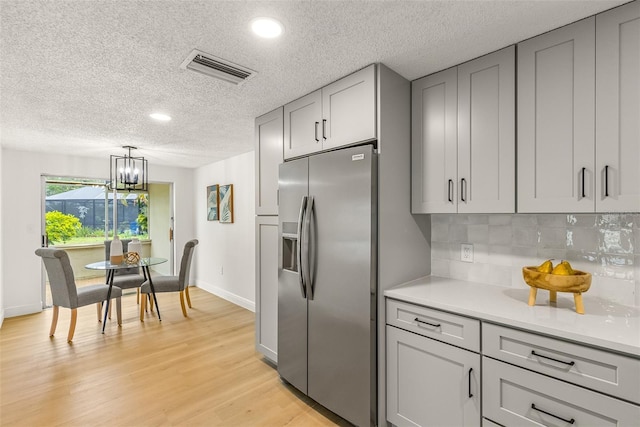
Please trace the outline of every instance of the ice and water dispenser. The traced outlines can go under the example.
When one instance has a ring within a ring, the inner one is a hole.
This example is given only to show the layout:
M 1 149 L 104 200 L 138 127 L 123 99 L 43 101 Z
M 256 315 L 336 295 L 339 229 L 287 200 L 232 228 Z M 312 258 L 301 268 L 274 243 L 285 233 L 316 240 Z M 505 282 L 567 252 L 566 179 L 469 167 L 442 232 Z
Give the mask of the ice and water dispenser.
M 283 269 L 297 273 L 298 271 L 298 236 L 297 232 L 298 224 L 295 222 L 282 222 L 282 267 Z

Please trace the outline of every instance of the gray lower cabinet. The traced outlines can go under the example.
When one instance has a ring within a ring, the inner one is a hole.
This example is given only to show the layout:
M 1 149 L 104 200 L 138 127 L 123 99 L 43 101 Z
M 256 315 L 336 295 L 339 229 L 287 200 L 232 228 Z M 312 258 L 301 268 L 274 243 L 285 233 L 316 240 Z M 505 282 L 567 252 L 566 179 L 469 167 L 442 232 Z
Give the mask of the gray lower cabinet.
M 483 360 L 483 416 L 504 426 L 563 426 L 567 425 L 586 426 L 637 426 L 640 419 L 640 407 L 636 405 L 552 378 L 517 367 L 485 356 Z
M 481 422 L 481 408 L 480 357 L 478 353 L 454 346 L 395 326 L 386 325 L 387 356 L 387 420 L 396 426 L 479 426 Z M 411 315 L 415 327 L 424 327 L 437 330 L 443 328 L 444 324 L 437 326 L 439 321 L 438 313 L 445 315 L 449 321 L 454 317 L 466 318 L 436 311 L 434 317 Z M 404 304 L 405 308 L 420 307 L 409 304 Z M 422 323 L 427 321 L 430 325 Z M 462 322 L 449 322 L 453 324 Z
M 256 222 L 256 349 L 268 359 L 277 364 L 277 348 L 278 270 L 278 216 L 257 216 Z

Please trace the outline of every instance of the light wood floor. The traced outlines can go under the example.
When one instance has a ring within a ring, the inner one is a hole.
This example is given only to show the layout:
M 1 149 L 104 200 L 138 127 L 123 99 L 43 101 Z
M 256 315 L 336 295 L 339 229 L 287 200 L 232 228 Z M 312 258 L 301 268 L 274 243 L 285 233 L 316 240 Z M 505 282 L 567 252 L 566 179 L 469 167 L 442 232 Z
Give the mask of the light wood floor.
M 100 333 L 101 323 L 97 323 L 95 306 L 80 307 L 73 344 L 66 343 L 70 312 L 62 307 L 55 338 L 48 337 L 52 311 L 6 319 L 0 331 L 0 426 L 294 426 L 320 426 L 345 425 L 345 421 L 299 395 L 296 390 L 282 383 L 274 367 L 267 363 L 254 348 L 254 314 L 197 288 L 190 288 L 193 306 L 187 319 L 182 316 L 178 294 L 158 294 L 163 321 L 159 322 L 155 313 L 148 315 L 144 324 L 139 321 L 135 294 L 123 296 L 123 326 L 118 327 L 114 317 L 108 321 L 104 335 Z

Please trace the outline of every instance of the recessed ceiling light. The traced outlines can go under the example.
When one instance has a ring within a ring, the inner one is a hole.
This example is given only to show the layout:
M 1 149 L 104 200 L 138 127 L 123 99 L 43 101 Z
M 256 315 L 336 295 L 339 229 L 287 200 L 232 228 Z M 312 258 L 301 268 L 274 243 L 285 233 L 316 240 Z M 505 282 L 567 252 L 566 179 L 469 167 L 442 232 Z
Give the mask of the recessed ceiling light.
M 149 115 L 149 116 L 155 120 L 160 121 L 170 121 L 171 119 L 171 117 L 165 114 L 159 113 L 153 113 Z
M 251 27 L 254 33 L 259 36 L 265 38 L 275 38 L 281 35 L 283 31 L 283 27 L 280 22 L 272 18 L 262 17 L 254 19 L 251 23 Z

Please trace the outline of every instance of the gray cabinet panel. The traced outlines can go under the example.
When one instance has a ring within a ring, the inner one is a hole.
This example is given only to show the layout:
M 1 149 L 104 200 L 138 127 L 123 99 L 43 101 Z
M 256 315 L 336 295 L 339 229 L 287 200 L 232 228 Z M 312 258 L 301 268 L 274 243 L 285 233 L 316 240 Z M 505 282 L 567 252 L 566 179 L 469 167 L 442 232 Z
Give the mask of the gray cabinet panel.
M 277 364 L 278 286 L 278 218 L 274 216 L 257 216 L 256 221 L 256 349 L 273 362 Z
M 640 212 L 640 137 L 640 2 L 636 1 L 597 15 L 596 20 L 596 206 L 597 212 Z
M 256 178 L 256 215 L 278 215 L 277 197 L 278 183 L 278 167 L 283 161 L 283 108 L 281 107 L 273 111 L 255 119 L 255 156 Z
M 387 325 L 387 419 L 396 426 L 479 426 L 481 422 L 480 413 L 481 398 L 480 381 L 480 355 Z
M 635 405 L 610 397 L 536 373 L 485 357 L 483 357 L 483 415 L 505 426 L 553 426 L 573 424 L 579 426 L 636 426 L 640 417 L 640 406 Z
M 312 153 L 321 150 L 321 127 L 322 105 L 322 95 L 320 89 L 303 97 L 284 105 L 284 158 L 288 159 Z
M 365 68 L 323 88 L 322 93 L 323 121 L 322 125 L 323 149 L 334 148 L 363 141 L 376 139 L 376 111 L 375 64 Z
M 594 137 L 595 93 L 594 87 L 595 61 L 595 18 L 592 17 L 522 42 L 518 46 L 518 212 L 592 212 L 594 208 Z
M 512 46 L 458 66 L 458 183 L 459 188 L 458 213 L 515 213 L 515 46 Z
M 412 200 L 411 207 L 412 213 L 456 213 L 456 208 L 457 193 L 457 68 L 451 68 L 412 82 Z

